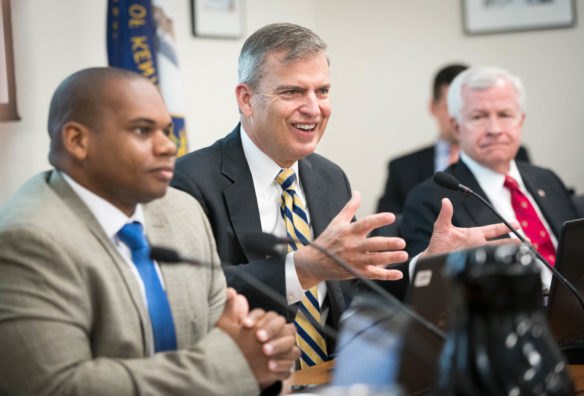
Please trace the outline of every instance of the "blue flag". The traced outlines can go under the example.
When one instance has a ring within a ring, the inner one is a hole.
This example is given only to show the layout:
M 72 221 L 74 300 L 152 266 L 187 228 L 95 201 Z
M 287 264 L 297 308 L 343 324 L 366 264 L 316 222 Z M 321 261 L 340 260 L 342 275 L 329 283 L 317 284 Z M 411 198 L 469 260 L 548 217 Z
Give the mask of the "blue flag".
M 169 8 L 164 0 L 108 0 L 107 35 L 107 41 L 108 61 L 110 66 L 122 68 L 136 72 L 148 79 L 159 88 L 173 120 L 173 129 L 170 137 L 177 146 L 177 157 L 188 152 L 184 115 L 181 110 L 180 89 L 180 72 L 175 49 L 174 28 Z

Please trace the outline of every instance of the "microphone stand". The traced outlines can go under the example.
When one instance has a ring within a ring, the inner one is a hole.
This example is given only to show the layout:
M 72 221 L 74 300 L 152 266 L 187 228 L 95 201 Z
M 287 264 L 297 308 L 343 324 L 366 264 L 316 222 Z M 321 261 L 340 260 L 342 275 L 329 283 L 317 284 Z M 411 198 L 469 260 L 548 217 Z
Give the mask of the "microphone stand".
M 371 289 L 393 304 L 397 304 L 401 307 L 403 311 L 417 322 L 423 325 L 427 329 L 443 340 L 445 339 L 445 334 L 441 330 L 412 310 L 408 308 L 395 297 L 376 283 L 362 276 L 342 259 L 333 253 L 315 243 L 312 243 L 306 246 L 312 247 L 332 260 L 356 278 L 360 280 Z
M 285 298 L 270 287 L 255 277 L 249 274 L 245 271 L 236 271 L 236 265 L 223 262 L 221 266 L 223 271 L 227 272 L 245 282 L 281 306 L 285 308 L 287 312 L 295 315 L 296 311 L 292 309 Z M 180 256 L 175 250 L 163 247 L 151 246 L 150 258 L 157 261 L 175 263 L 184 262 L 197 265 L 209 265 L 198 260 L 186 257 Z M 336 340 L 338 339 L 338 333 L 329 326 L 320 323 L 310 315 L 306 315 L 307 318 L 315 328 L 323 332 L 326 336 Z
M 550 265 L 548 261 L 544 259 L 542 255 L 514 228 L 510 224 L 502 215 L 498 213 L 492 205 L 488 201 L 468 187 L 461 184 L 457 184 L 456 189 L 463 192 L 466 196 L 470 195 L 478 199 L 497 217 L 502 221 L 519 240 L 528 246 L 531 251 L 554 275 L 560 282 L 563 285 L 576 297 L 581 306 L 584 312 L 584 299 L 577 290 L 554 266 Z
M 351 274 L 355 278 L 360 280 L 372 290 L 394 305 L 397 304 L 409 316 L 422 325 L 442 340 L 445 340 L 445 334 L 438 328 L 423 318 L 377 284 L 369 279 L 365 278 L 356 271 L 342 259 L 325 248 L 313 242 L 304 246 L 312 247 L 326 256 Z M 274 245 L 282 244 L 286 245 L 290 242 L 288 238 L 280 238 L 268 233 L 258 232 L 260 233 L 251 233 L 246 236 L 245 241 L 249 248 L 253 248 L 257 253 L 268 252 L 271 254 L 278 254 L 274 249 Z

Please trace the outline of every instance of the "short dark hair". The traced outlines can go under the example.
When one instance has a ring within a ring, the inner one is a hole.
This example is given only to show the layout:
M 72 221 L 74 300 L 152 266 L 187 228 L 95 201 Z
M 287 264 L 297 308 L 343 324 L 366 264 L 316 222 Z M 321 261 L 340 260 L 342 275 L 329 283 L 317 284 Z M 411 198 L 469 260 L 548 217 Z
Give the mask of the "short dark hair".
M 104 105 L 103 101 L 104 87 L 111 79 L 140 79 L 145 78 L 138 74 L 124 69 L 105 67 L 96 67 L 81 70 L 67 77 L 56 89 L 51 99 L 48 118 L 48 131 L 51 142 L 49 161 L 54 164 L 55 155 L 63 148 L 63 144 L 60 133 L 66 122 L 75 121 L 89 128 L 96 128 L 101 118 L 101 109 Z
M 438 71 L 434 78 L 433 85 L 433 100 L 436 101 L 440 100 L 442 95 L 442 87 L 450 85 L 456 76 L 468 68 L 468 66 L 463 64 L 449 64 Z

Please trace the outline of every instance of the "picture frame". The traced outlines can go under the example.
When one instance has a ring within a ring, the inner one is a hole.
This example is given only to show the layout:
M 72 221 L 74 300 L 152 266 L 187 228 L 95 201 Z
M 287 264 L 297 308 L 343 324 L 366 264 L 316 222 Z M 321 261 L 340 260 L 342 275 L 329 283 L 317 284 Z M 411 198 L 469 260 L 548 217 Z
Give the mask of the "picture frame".
M 576 22 L 575 0 L 462 0 L 463 28 L 465 33 L 469 35 L 478 35 L 547 29 L 567 28 L 574 26 Z
M 193 35 L 199 37 L 237 39 L 242 37 L 244 29 L 244 20 L 243 16 L 244 8 L 243 0 L 191 0 Z
M 20 120 L 17 110 L 16 101 L 16 91 L 14 67 L 14 61 L 12 37 L 11 12 L 10 0 L 1 0 L 0 13 L 0 121 L 13 121 Z

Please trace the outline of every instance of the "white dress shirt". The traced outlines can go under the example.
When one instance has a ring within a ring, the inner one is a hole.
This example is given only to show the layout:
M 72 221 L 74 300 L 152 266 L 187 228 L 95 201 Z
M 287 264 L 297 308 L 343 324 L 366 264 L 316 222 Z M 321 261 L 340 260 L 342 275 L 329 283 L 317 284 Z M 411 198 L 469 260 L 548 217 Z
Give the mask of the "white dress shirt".
M 260 217 L 263 232 L 270 233 L 280 237 L 286 237 L 285 223 L 280 213 L 280 206 L 282 189 L 275 179 L 282 168 L 256 146 L 241 125 L 241 138 L 243 150 L 252 176 Z M 293 260 L 294 252 L 286 254 L 285 270 L 286 290 L 286 297 L 289 304 L 299 302 L 306 294 L 300 283 Z M 311 238 L 313 238 L 313 231 L 310 220 L 310 209 L 306 203 L 305 195 L 302 188 L 301 177 L 298 168 L 298 162 L 295 162 L 292 167 L 296 175 L 296 192 L 300 198 L 304 202 L 310 228 Z M 326 296 L 326 285 L 324 281 L 317 285 L 319 303 L 321 307 Z M 327 312 L 321 312 L 321 321 L 325 321 Z M 283 253 L 288 249 L 283 245 Z
M 511 202 L 511 192 L 504 186 L 505 176 L 481 165 L 475 161 L 463 152 L 461 152 L 461 159 L 470 170 L 493 206 L 507 221 L 520 223 L 516 217 Z M 550 227 L 533 197 L 527 189 L 524 183 L 514 160 L 512 159 L 508 175 L 517 181 L 520 190 L 528 199 L 534 208 L 538 216 L 551 238 L 553 244 L 557 249 L 557 240 L 552 232 Z M 538 264 L 541 269 L 541 275 L 543 288 L 549 290 L 553 273 L 542 263 L 538 259 Z M 521 228 L 517 230 L 524 236 L 526 236 Z M 511 238 L 516 238 L 514 234 L 510 233 Z

